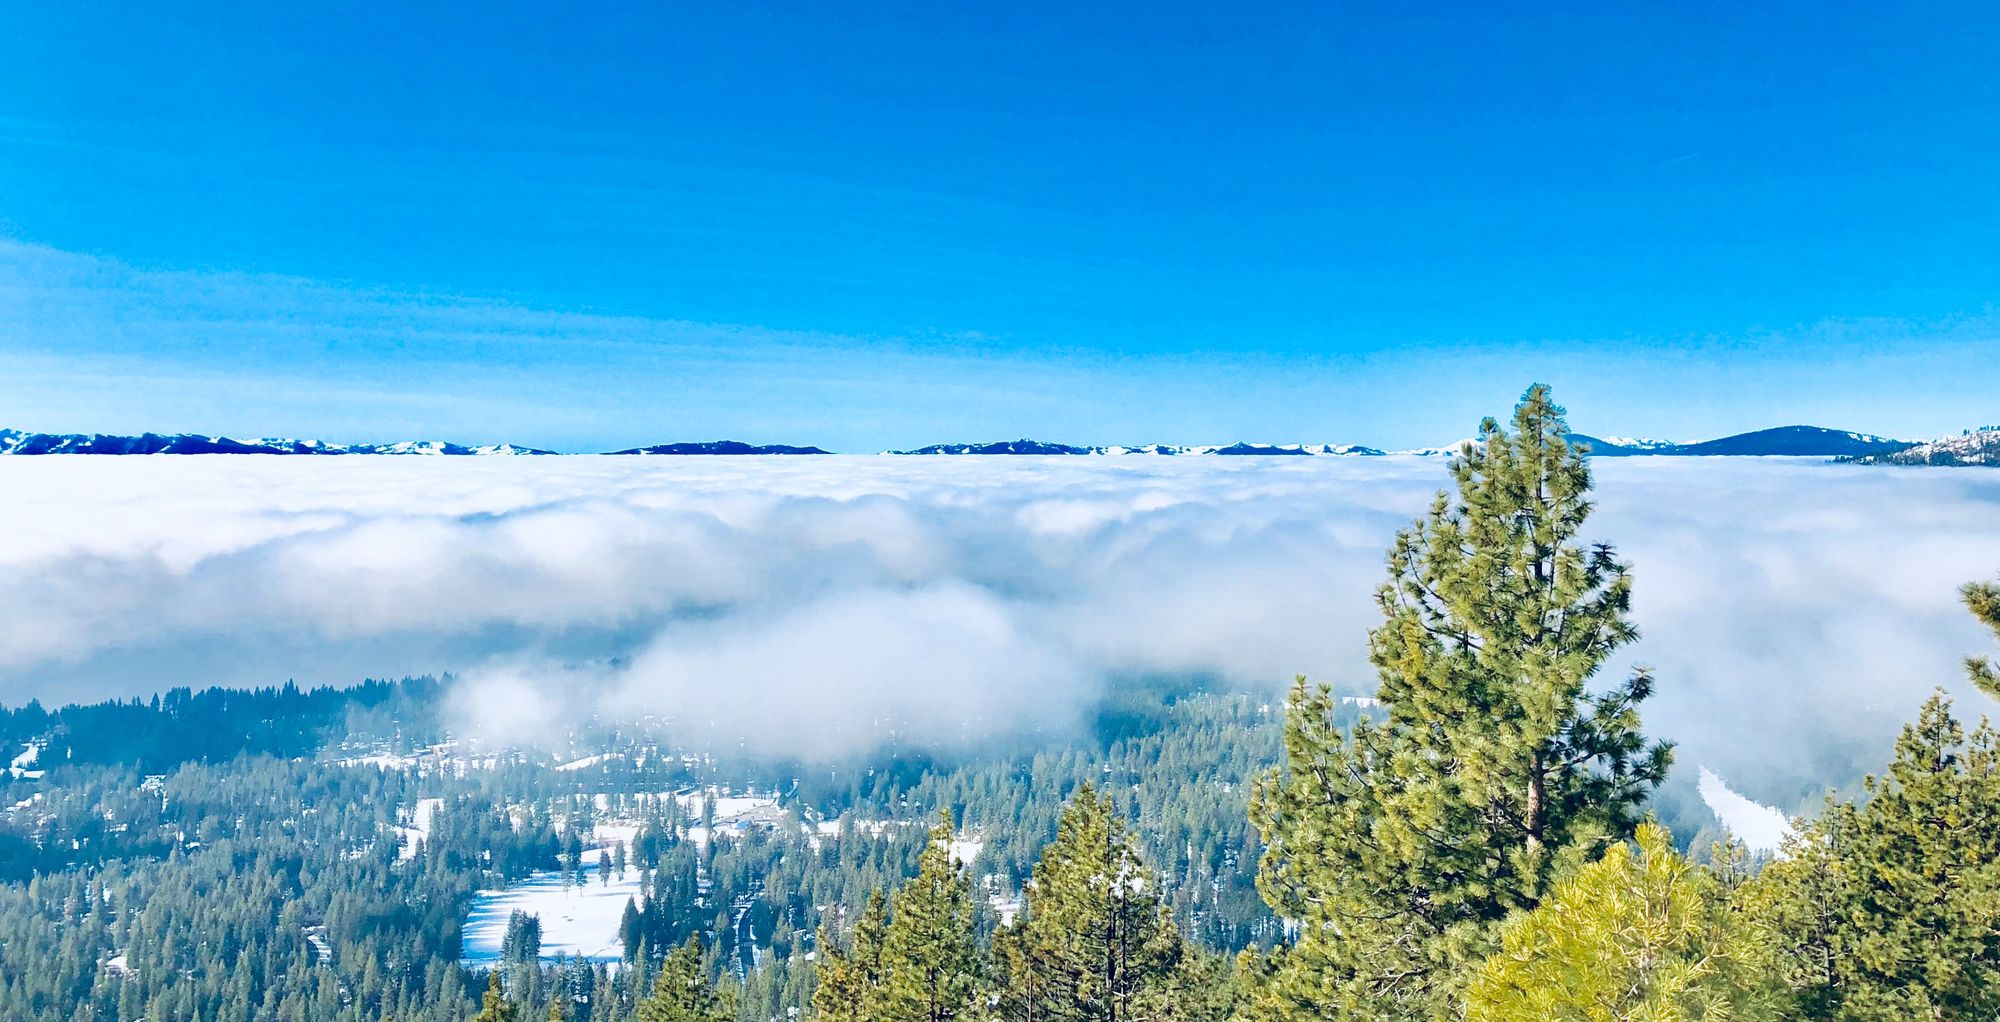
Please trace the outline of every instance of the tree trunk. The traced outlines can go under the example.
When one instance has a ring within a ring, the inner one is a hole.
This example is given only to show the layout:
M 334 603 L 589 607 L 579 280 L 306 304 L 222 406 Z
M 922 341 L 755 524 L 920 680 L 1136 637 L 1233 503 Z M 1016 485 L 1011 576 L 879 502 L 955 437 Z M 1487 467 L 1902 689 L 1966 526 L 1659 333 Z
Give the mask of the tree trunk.
M 1545 781 L 1541 752 L 1537 752 L 1531 757 L 1530 774 L 1524 814 L 1527 850 L 1532 854 L 1541 848 L 1544 827 Z

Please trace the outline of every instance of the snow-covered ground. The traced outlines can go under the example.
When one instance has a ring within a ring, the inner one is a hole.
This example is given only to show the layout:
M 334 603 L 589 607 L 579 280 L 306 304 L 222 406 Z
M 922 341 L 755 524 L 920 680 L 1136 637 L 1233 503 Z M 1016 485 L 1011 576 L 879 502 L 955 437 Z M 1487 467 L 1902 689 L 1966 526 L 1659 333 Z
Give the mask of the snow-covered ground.
M 1024 907 L 1024 900 L 1018 895 L 1007 895 L 995 894 L 988 897 L 988 902 L 1002 926 L 1010 926 Z
M 585 850 L 580 858 L 586 866 L 594 866 L 599 857 L 610 853 L 614 846 L 621 843 L 627 847 L 629 853 L 636 840 L 641 828 L 638 824 L 629 822 L 610 822 L 596 824 L 592 836 L 597 847 Z
M 1730 833 L 1752 850 L 1762 852 L 1776 852 L 1793 830 L 1790 819 L 1780 810 L 1756 802 L 1732 790 L 1721 777 L 1704 766 L 1700 771 L 1698 786 L 1702 798 Z
M 969 866 L 976 860 L 986 843 L 984 837 L 969 833 L 962 833 L 953 840 L 947 843 L 949 854 L 963 866 Z
M 13 758 L 8 769 L 14 779 L 38 779 L 44 775 L 44 771 L 30 768 L 39 761 L 42 745 L 35 743 L 29 743 L 24 746 L 24 751 Z
M 616 753 L 603 753 L 582 758 L 561 764 L 552 769 L 563 772 L 579 770 L 602 763 L 615 758 L 622 758 L 622 754 Z
M 442 798 L 424 798 L 417 802 L 411 813 L 409 826 L 396 828 L 404 840 L 398 854 L 401 859 L 412 859 L 417 854 L 419 841 L 428 841 L 433 826 L 435 814 L 442 809 Z
M 518 909 L 540 917 L 542 928 L 541 958 L 549 961 L 563 955 L 604 962 L 620 962 L 623 950 L 618 931 L 626 903 L 639 899 L 639 870 L 628 870 L 623 878 L 613 876 L 608 884 L 600 883 L 593 871 L 588 871 L 586 884 L 565 886 L 559 873 L 547 870 L 501 890 L 482 892 L 476 896 L 464 926 L 462 961 L 469 966 L 490 966 L 498 961 L 511 914 Z
M 714 798 L 715 818 L 718 823 L 734 821 L 760 808 L 776 808 L 779 802 L 774 796 L 724 794 L 711 791 L 707 792 L 683 792 L 674 796 L 691 818 L 699 819 L 709 798 Z
M 411 769 L 418 765 L 419 760 L 412 756 L 401 756 L 383 753 L 344 758 L 335 761 L 335 765 L 344 767 L 365 766 L 373 766 L 386 771 L 397 771 Z

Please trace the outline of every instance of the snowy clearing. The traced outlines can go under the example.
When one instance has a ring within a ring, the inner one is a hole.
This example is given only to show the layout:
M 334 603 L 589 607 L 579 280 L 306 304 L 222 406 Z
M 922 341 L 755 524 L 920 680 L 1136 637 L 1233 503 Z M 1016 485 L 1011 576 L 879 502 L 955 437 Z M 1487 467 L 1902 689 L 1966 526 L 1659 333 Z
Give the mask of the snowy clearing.
M 13 758 L 8 769 L 14 779 L 39 779 L 44 775 L 44 771 L 30 768 L 39 761 L 42 745 L 35 743 L 29 743 L 24 746 L 24 751 Z
M 1731 789 L 1721 777 L 1706 767 L 1701 767 L 1698 787 L 1701 797 L 1730 833 L 1753 851 L 1777 852 L 1793 829 L 1790 819 L 1780 810 L 1755 802 Z
M 620 962 L 623 950 L 618 931 L 626 903 L 639 900 L 639 870 L 629 870 L 623 878 L 613 877 L 608 885 L 599 882 L 593 873 L 585 885 L 564 885 L 558 872 L 545 871 L 507 888 L 477 894 L 464 926 L 462 961 L 469 966 L 486 967 L 498 962 L 511 913 L 518 910 L 539 916 L 542 926 L 541 959 L 552 960 L 564 955 L 602 962 Z
M 420 842 L 428 840 L 432 830 L 435 816 L 442 808 L 443 802 L 442 798 L 425 798 L 418 801 L 410 813 L 410 825 L 396 828 L 403 839 L 399 852 L 399 858 L 406 860 L 416 857 Z

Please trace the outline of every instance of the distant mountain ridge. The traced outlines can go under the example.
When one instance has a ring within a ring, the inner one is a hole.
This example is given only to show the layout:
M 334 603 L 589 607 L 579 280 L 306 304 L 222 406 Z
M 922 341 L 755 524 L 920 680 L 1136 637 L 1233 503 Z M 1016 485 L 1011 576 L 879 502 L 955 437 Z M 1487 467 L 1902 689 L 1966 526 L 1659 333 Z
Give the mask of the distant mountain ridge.
M 282 438 L 237 439 L 219 436 L 144 433 L 137 436 L 101 434 L 52 434 L 0 429 L 0 455 L 61 455 L 240 454 L 283 455 L 348 455 L 352 454 L 470 456 L 552 455 L 556 452 L 507 444 L 468 446 L 440 441 L 413 440 L 386 444 L 334 444 L 323 441 Z
M 1946 437 L 1893 451 L 1870 454 L 1852 459 L 1857 463 L 1920 466 L 2000 466 L 2000 426 L 1986 426 L 1968 430 L 1957 436 Z
M 1795 425 L 1762 430 L 1705 441 L 1688 443 L 1618 437 L 1603 438 L 1573 433 L 1568 436 L 1571 442 L 1587 445 L 1592 455 L 1607 457 L 1664 456 L 1757 456 L 1856 457 L 1909 448 L 1916 442 L 1821 427 Z M 1241 442 L 1224 446 L 1145 445 L 1141 446 L 1078 446 L 1025 439 L 1001 442 L 936 444 L 909 450 L 883 452 L 896 455 L 1118 455 L 1141 454 L 1184 456 L 1381 456 L 1387 454 L 1438 456 L 1457 453 L 1466 443 L 1477 443 L 1474 437 L 1448 445 L 1396 451 L 1351 444 L 1266 444 Z
M 753 445 L 737 441 L 724 440 L 720 441 L 672 443 L 606 452 L 613 455 L 821 455 L 832 453 L 820 448 L 783 445 Z
M 1915 442 L 1855 432 L 1802 425 L 1793 425 L 1760 430 L 1706 441 L 1686 443 L 1620 438 L 1597 438 L 1581 434 L 1571 434 L 1569 440 L 1589 445 L 1593 455 L 1609 457 L 1651 456 L 1771 456 L 1856 457 L 1883 453 L 1913 446 Z
M 1571 434 L 1571 441 L 1585 445 L 1598 457 L 1671 456 L 1793 456 L 1919 464 L 1987 464 L 1994 456 L 1975 449 L 1982 442 L 1948 438 L 1927 445 L 1851 431 L 1793 425 L 1691 443 Z M 555 455 L 559 452 L 504 443 L 473 446 L 433 440 L 417 440 L 383 444 L 345 444 L 285 438 L 241 439 L 193 434 L 56 434 L 0 429 L 0 455 L 92 454 L 97 455 L 200 454 L 510 456 Z M 944 443 L 881 453 L 900 456 L 1027 455 L 1056 456 L 1382 456 L 1388 454 L 1436 456 L 1454 454 L 1471 438 L 1447 445 L 1396 451 L 1355 444 L 1300 443 L 1280 444 L 1241 442 L 1225 445 L 1082 446 L 1025 439 L 983 443 Z M 822 455 L 834 453 L 818 447 L 717 440 L 668 443 L 610 451 L 612 455 L 688 456 Z M 1935 455 L 1911 453 L 1901 462 L 1888 456 L 1921 447 L 1937 449 Z M 1918 461 L 1923 457 L 1960 460 Z
M 1123 455 L 1195 456 L 1210 455 L 1233 456 L 1284 456 L 1383 455 L 1385 451 L 1356 445 L 1306 444 L 1268 444 L 1240 442 L 1225 446 L 1193 446 L 1154 444 L 1135 446 L 1079 446 L 1024 439 L 1012 441 L 938 444 L 907 450 L 882 452 L 889 455 L 910 456 L 935 455 L 1073 455 L 1084 456 Z

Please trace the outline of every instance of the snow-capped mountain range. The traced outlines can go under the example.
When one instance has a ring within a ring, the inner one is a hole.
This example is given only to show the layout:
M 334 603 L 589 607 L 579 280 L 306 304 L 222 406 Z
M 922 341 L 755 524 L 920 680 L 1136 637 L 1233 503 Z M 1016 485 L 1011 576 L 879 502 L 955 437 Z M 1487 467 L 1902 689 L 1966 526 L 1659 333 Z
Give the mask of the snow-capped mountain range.
M 615 455 L 822 455 L 832 453 L 817 447 L 781 445 L 753 445 L 737 441 L 725 440 L 721 441 L 672 443 L 606 452 Z
M 1983 430 L 1926 444 L 1855 432 L 1808 426 L 1784 426 L 1705 441 L 1683 443 L 1649 439 L 1572 434 L 1569 438 L 1599 457 L 1664 456 L 1795 456 L 1921 464 L 1991 464 L 1997 461 L 1992 449 L 2000 446 L 2000 430 Z M 510 444 L 464 445 L 431 439 L 382 444 L 344 444 L 286 438 L 243 439 L 191 434 L 52 434 L 0 429 L 0 455 L 86 454 L 113 455 L 152 454 L 387 455 L 480 456 L 554 455 L 559 452 Z M 1080 446 L 1024 439 L 985 443 L 944 443 L 884 454 L 907 456 L 943 455 L 1166 456 L 1440 456 L 1456 453 L 1473 438 L 1446 445 L 1395 451 L 1354 444 L 1275 444 L 1242 442 L 1226 445 L 1188 445 Z M 617 455 L 821 455 L 833 453 L 813 446 L 756 445 L 730 440 L 658 444 L 606 452 Z
M 1600 456 L 1776 456 L 1857 457 L 1897 450 L 1915 445 L 1916 441 L 1902 440 L 1869 434 L 1811 426 L 1793 425 L 1755 431 L 1706 441 L 1684 443 L 1615 437 L 1599 438 L 1571 433 L 1570 440 L 1589 445 L 1593 454 Z
M 434 440 L 414 440 L 383 444 L 336 444 L 323 441 L 282 438 L 235 438 L 189 434 L 166 435 L 150 433 L 133 436 L 101 434 L 52 434 L 0 429 L 0 455 L 85 454 L 112 455 L 186 454 L 354 455 L 547 455 L 555 452 L 505 444 L 469 446 Z
M 1911 447 L 1915 442 L 1813 426 L 1785 426 L 1705 441 L 1685 443 L 1652 439 L 1571 434 L 1569 440 L 1586 446 L 1595 456 L 1780 456 L 1855 457 Z M 1076 446 L 1023 439 L 1003 442 L 938 444 L 905 451 L 883 452 L 900 455 L 1255 455 L 1378 456 L 1388 454 L 1438 456 L 1453 454 L 1477 439 L 1467 438 L 1448 445 L 1392 451 L 1354 444 L 1280 444 L 1240 443 L 1224 446 Z
M 891 455 L 1145 455 L 1180 456 L 1219 455 L 1228 456 L 1253 455 L 1302 456 L 1355 455 L 1383 455 L 1386 451 L 1357 445 L 1313 444 L 1268 444 L 1240 442 L 1224 446 L 1215 445 L 1197 446 L 1154 444 L 1134 446 L 1078 446 L 1022 439 L 1002 442 L 937 444 L 910 450 L 882 452 Z
M 1889 452 L 1865 456 L 1855 459 L 1861 463 L 1876 464 L 1948 466 L 2000 466 L 2000 426 L 1985 426 L 1953 436 Z

